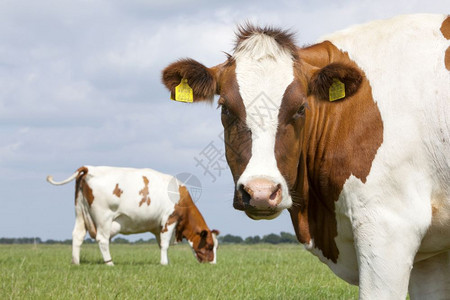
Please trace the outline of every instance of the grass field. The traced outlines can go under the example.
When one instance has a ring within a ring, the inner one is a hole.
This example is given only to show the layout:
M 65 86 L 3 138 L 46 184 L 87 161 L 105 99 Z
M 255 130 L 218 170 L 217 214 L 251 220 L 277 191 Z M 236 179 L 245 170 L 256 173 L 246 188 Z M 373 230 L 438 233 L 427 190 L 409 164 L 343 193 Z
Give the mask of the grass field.
M 159 248 L 153 244 L 128 245 L 112 244 L 110 249 L 116 266 L 112 267 L 104 266 L 97 245 L 82 245 L 81 266 L 71 266 L 71 245 L 41 245 L 0 245 L 0 299 L 197 299 L 357 299 L 357 288 L 339 279 L 324 265 L 298 245 L 219 245 L 217 265 L 201 264 L 196 262 L 189 247 L 185 243 L 169 247 L 170 266 L 159 266 Z

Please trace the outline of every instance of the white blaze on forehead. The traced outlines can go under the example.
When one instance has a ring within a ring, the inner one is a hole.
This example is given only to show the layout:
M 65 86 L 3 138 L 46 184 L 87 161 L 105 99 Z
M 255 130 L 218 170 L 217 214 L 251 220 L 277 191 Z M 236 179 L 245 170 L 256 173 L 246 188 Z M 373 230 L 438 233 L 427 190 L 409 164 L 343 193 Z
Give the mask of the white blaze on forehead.
M 273 38 L 263 34 L 255 34 L 240 44 L 234 55 L 236 63 L 236 76 L 239 87 L 240 94 L 243 100 L 247 115 L 247 124 L 251 130 L 255 129 L 264 131 L 272 129 L 276 129 L 278 122 L 278 113 L 284 93 L 287 87 L 294 80 L 293 67 L 293 59 L 291 53 L 287 50 L 281 47 Z
M 260 33 L 256 33 L 239 44 L 234 55 L 236 63 L 236 76 L 239 89 L 246 111 L 246 123 L 252 134 L 252 156 L 238 183 L 244 184 L 252 178 L 261 177 L 267 177 L 282 185 L 284 199 L 288 194 L 286 183 L 277 167 L 275 155 L 275 142 L 278 123 L 278 115 L 284 93 L 286 89 L 294 79 L 293 66 L 294 62 L 291 53 L 276 42 L 274 38 Z M 288 200 L 282 199 L 285 205 Z

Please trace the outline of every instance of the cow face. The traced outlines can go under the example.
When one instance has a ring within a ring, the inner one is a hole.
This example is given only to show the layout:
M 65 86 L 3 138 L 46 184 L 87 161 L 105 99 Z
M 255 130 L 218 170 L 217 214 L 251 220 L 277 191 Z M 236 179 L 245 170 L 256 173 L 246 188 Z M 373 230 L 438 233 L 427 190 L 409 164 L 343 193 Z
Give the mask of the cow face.
M 292 41 L 292 34 L 284 31 L 249 26 L 239 29 L 235 51 L 223 64 L 209 68 L 191 59 L 180 60 L 168 66 L 163 72 L 162 81 L 173 94 L 176 86 L 185 78 L 193 90 L 194 101 L 212 100 L 215 93 L 220 96 L 218 103 L 221 108 L 221 118 L 224 129 L 226 156 L 235 184 L 233 207 L 242 210 L 252 219 L 271 219 L 277 217 L 283 209 L 292 207 L 292 192 L 298 189 L 298 167 L 300 163 L 300 154 L 306 143 L 303 133 L 308 122 L 308 116 L 311 112 L 313 99 L 328 96 L 328 90 L 335 78 L 349 82 L 353 80 L 349 74 L 360 80 L 358 71 L 343 65 L 329 65 L 321 69 L 305 63 L 299 55 L 299 51 Z M 346 90 L 347 94 L 355 93 L 358 83 L 355 90 Z
M 216 251 L 218 246 L 217 235 L 220 233 L 216 230 L 208 231 L 210 230 L 204 230 L 197 233 L 189 242 L 191 246 L 195 256 L 199 262 L 203 263 L 204 262 L 208 262 L 214 264 L 216 263 Z

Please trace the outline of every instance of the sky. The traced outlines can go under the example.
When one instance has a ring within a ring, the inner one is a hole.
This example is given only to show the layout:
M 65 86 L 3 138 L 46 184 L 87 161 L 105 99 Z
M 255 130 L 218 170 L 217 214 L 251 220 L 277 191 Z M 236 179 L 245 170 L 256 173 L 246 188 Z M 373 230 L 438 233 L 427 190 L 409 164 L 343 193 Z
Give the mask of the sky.
M 44 180 L 49 173 L 57 180 L 66 179 L 81 165 L 102 165 L 150 168 L 173 175 L 192 175 L 193 182 L 201 186 L 201 195 L 195 196 L 196 203 L 210 228 L 220 229 L 221 234 L 232 234 L 244 237 L 294 231 L 287 210 L 273 221 L 254 221 L 232 207 L 234 184 L 224 158 L 223 130 L 216 104 L 188 104 L 172 101 L 160 78 L 162 68 L 180 58 L 191 57 L 210 67 L 225 61 L 225 52 L 232 52 L 236 26 L 247 21 L 260 25 L 270 25 L 295 31 L 298 46 L 313 44 L 321 36 L 353 25 L 409 13 L 450 13 L 449 0 L 384 0 L 376 1 L 360 0 L 338 1 L 334 0 L 274 1 L 207 1 L 81 0 L 77 1 L 55 0 L 0 0 L 0 237 L 39 237 L 43 239 L 70 239 L 74 223 L 74 183 L 63 186 L 52 186 Z M 215 158 L 210 167 L 204 167 L 208 153 Z M 139 234 L 128 238 L 152 238 L 151 234 Z

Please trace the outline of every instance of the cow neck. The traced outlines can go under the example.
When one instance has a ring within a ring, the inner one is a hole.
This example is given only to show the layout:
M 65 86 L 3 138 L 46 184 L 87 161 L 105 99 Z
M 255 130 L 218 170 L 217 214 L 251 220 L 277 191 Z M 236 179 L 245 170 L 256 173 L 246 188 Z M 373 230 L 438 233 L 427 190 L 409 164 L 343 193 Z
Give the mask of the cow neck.
M 193 241 L 196 234 L 196 228 L 202 224 L 202 228 L 206 228 L 206 224 L 203 218 L 195 205 L 192 200 L 188 191 L 186 187 L 180 185 L 179 190 L 180 198 L 179 202 L 175 205 L 175 209 L 173 213 L 170 218 L 174 217 L 177 219 L 176 232 L 176 238 L 179 243 L 184 237 L 189 241 Z
M 311 245 L 311 239 L 315 248 L 320 249 L 325 257 L 335 262 L 339 254 L 335 241 L 337 234 L 337 225 L 335 213 L 335 203 L 339 198 L 345 182 L 352 175 L 356 177 L 365 183 L 377 151 L 383 140 L 383 125 L 378 107 L 372 97 L 371 87 L 364 75 L 363 81 L 357 93 L 352 96 L 339 101 L 331 102 L 309 95 L 308 100 L 308 110 L 301 140 L 301 151 L 298 168 L 297 181 L 292 192 L 294 204 L 291 210 L 292 221 L 299 241 Z M 351 65 L 359 69 L 354 62 L 350 60 L 347 54 L 340 51 L 329 42 L 324 42 L 300 51 L 300 57 L 304 59 L 307 65 L 306 69 L 321 68 L 332 62 L 338 62 Z

